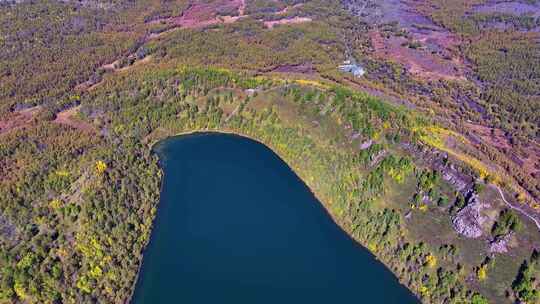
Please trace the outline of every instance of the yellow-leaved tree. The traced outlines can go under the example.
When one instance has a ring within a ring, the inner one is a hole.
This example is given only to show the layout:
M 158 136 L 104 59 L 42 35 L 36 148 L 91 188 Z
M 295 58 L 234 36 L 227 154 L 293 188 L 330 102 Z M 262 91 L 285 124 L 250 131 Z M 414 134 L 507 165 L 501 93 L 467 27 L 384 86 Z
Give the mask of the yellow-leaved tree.
M 108 168 L 106 163 L 104 161 L 100 160 L 99 159 L 96 163 L 95 167 L 98 174 L 103 174 L 107 169 Z
M 436 266 L 437 264 L 437 259 L 435 255 L 429 254 L 426 258 L 425 264 L 429 267 L 432 268 Z
M 483 265 L 479 267 L 477 271 L 477 277 L 479 281 L 482 281 L 486 279 L 487 277 L 487 265 Z

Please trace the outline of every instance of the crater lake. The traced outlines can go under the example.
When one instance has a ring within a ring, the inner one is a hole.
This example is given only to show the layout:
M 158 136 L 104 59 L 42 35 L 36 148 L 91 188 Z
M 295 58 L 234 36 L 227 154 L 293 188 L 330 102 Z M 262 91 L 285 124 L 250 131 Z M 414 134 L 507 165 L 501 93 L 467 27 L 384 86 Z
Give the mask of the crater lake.
M 220 133 L 197 133 L 165 139 L 154 147 L 164 172 L 160 201 L 149 245 L 146 249 L 132 300 L 132 304 L 185 303 L 211 304 L 218 303 L 250 304 L 261 303 L 366 303 L 405 304 L 420 303 L 411 292 L 399 283 L 395 276 L 367 250 L 350 238 L 332 219 L 321 204 L 285 162 L 266 146 L 248 138 Z

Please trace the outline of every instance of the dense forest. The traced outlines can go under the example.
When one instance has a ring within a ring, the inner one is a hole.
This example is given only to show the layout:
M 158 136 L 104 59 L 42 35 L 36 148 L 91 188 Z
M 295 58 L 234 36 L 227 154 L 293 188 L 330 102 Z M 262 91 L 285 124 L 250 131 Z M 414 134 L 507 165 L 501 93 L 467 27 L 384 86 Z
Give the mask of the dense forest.
M 473 301 L 486 304 L 486 299 L 463 284 L 469 265 L 461 264 L 456 244 L 443 244 L 437 247 L 408 236 L 404 223 L 404 211 L 417 209 L 419 213 L 438 206 L 423 201 L 399 206 L 386 206 L 383 199 L 387 193 L 413 181 L 418 191 L 425 192 L 442 206 L 454 205 L 436 186 L 442 182 L 437 172 L 427 171 L 406 156 L 398 156 L 399 143 L 421 144 L 413 128 L 426 123 L 403 108 L 396 108 L 371 97 L 337 86 L 326 89 L 247 76 L 222 70 L 180 69 L 144 73 L 109 82 L 76 102 L 79 112 L 75 119 L 89 124 L 92 129 L 82 132 L 46 119 L 36 119 L 29 128 L 4 135 L 1 150 L 6 175 L 1 184 L 4 244 L 22 244 L 2 250 L 2 299 L 41 303 L 58 301 L 79 303 L 91 301 L 121 303 L 129 299 L 144 247 L 147 243 L 158 201 L 160 173 L 155 156 L 151 154 L 149 145 L 170 135 L 196 130 L 221 130 L 234 132 L 259 139 L 279 153 L 326 204 L 337 222 L 388 265 L 404 283 L 428 303 Z M 359 134 L 357 139 L 379 138 L 379 143 L 361 151 L 355 150 L 349 141 L 349 134 Z M 493 227 L 494 234 L 502 233 L 516 225 L 506 216 L 501 216 L 501 222 Z
M 200 131 L 227 131 L 257 139 L 277 152 L 314 192 L 338 224 L 379 259 L 425 303 L 538 303 L 538 229 L 522 210 L 531 211 L 540 190 L 539 181 L 525 173 L 502 152 L 486 143 L 473 145 L 464 122 L 488 121 L 510 133 L 517 145 L 527 148 L 527 141 L 538 137 L 538 93 L 537 47 L 527 34 L 497 33 L 481 28 L 487 17 L 464 16 L 462 1 L 437 1 L 443 13 L 430 15 L 437 23 L 465 35 L 485 35 L 462 49 L 475 68 L 473 72 L 486 90 L 477 90 L 466 84 L 448 81 L 426 83 L 408 74 L 399 64 L 369 57 L 372 46 L 367 37 L 370 25 L 356 19 L 336 1 L 246 1 L 244 9 L 229 6 L 229 1 L 205 1 L 201 4 L 184 1 L 46 1 L 0 2 L 0 220 L 0 303 L 129 303 L 158 205 L 162 171 L 151 145 L 172 135 Z M 351 55 L 359 56 L 370 73 L 361 80 L 353 79 L 336 68 Z M 449 97 L 466 95 L 486 106 L 489 117 L 455 104 Z M 185 16 L 206 5 L 217 10 L 195 16 L 207 22 L 204 27 L 192 26 Z M 460 220 L 477 211 L 483 223 L 462 229 Z M 303 20 L 302 23 L 270 26 L 265 21 Z M 394 24 L 386 25 L 385 34 L 400 33 Z M 463 237 L 463 233 L 480 233 L 481 237 Z M 411 102 L 394 102 L 405 98 L 410 92 Z M 241 16 L 234 23 L 222 21 Z M 412 41 L 407 48 L 420 47 Z

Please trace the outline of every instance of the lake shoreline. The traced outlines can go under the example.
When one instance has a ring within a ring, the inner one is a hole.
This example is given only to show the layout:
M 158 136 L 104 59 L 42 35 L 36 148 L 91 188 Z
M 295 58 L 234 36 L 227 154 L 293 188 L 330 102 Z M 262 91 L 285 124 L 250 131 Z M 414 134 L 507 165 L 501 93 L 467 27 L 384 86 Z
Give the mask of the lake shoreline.
M 361 242 L 354 238 L 352 234 L 340 220 L 331 212 L 329 207 L 325 200 L 320 197 L 313 188 L 308 185 L 301 177 L 293 166 L 283 158 L 277 150 L 270 144 L 257 137 L 229 128 L 221 128 L 217 129 L 200 129 L 181 132 L 170 135 L 151 141 L 148 145 L 153 154 L 158 155 L 158 162 L 161 174 L 160 191 L 160 201 L 163 189 L 165 174 L 161 158 L 155 150 L 156 145 L 176 137 L 211 134 L 219 134 L 236 136 L 250 140 L 262 145 L 272 151 L 288 168 L 294 175 L 309 191 L 312 196 L 319 202 L 327 216 L 334 222 L 355 245 L 359 247 L 370 255 L 387 270 L 391 273 L 394 278 L 398 283 L 409 291 L 420 303 L 422 302 L 415 291 L 411 289 L 403 282 L 399 278 L 388 264 L 365 246 Z M 144 257 L 152 238 L 152 234 L 154 230 L 159 209 L 158 209 L 152 223 L 150 236 L 148 241 L 141 253 L 141 263 L 139 264 L 137 273 L 134 282 L 129 303 L 133 303 L 133 298 L 139 279 L 142 274 L 142 266 L 144 262 Z M 160 207 L 160 202 L 157 203 L 156 209 Z

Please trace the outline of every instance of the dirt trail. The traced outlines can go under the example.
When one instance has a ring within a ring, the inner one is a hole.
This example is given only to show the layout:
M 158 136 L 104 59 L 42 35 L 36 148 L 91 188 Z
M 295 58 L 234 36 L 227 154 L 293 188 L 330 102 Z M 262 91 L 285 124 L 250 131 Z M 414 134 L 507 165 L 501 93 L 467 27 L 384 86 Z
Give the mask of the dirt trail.
M 292 6 L 287 6 L 281 10 L 275 13 L 275 15 L 283 15 L 289 12 L 291 9 L 303 6 L 303 3 L 299 3 Z
M 465 80 L 464 72 L 464 64 L 457 58 L 445 59 L 441 56 L 430 51 L 428 47 L 416 48 L 408 46 L 409 40 L 403 37 L 393 37 L 384 38 L 378 30 L 369 32 L 375 56 L 379 58 L 392 60 L 404 66 L 412 74 L 421 78 L 426 79 Z M 428 40 L 432 41 L 436 40 L 436 34 L 432 34 L 428 39 L 428 35 L 422 39 L 417 39 L 416 41 L 424 41 L 424 44 Z M 446 41 L 450 45 L 454 45 L 450 42 Z M 450 38 L 444 37 L 448 40 Z
M 15 111 L 9 114 L 4 120 L 0 120 L 0 135 L 4 134 L 17 129 L 22 128 L 31 122 L 32 119 L 34 118 L 41 108 L 40 106 L 33 106 L 35 107 L 28 108 L 23 110 Z
M 169 24 L 173 26 L 164 32 L 147 34 L 144 38 L 142 44 L 146 43 L 164 36 L 178 29 L 190 29 L 203 28 L 211 25 L 220 24 L 230 24 L 249 16 L 246 12 L 246 0 L 219 0 L 209 3 L 193 3 L 179 16 L 156 19 L 148 22 L 148 24 Z M 142 59 L 138 59 L 137 53 L 133 52 L 127 56 L 123 56 L 115 61 L 100 66 L 100 69 L 108 72 L 125 71 L 135 65 L 147 62 L 151 60 L 151 56 L 147 56 Z M 312 21 L 312 19 L 307 17 L 297 17 L 264 22 L 264 24 L 268 29 L 272 29 L 276 24 L 294 24 Z M 75 90 L 84 91 L 92 90 L 100 84 L 103 80 L 95 75 L 89 79 L 75 86 Z M 229 9 L 237 9 L 239 14 L 235 16 L 223 15 L 219 15 L 219 11 Z M 135 59 L 133 64 L 123 67 L 119 67 L 122 58 Z M 284 10 L 274 13 L 276 15 L 281 15 L 287 12 L 291 9 L 301 6 L 303 4 L 298 4 L 291 6 L 287 6 Z
M 225 24 L 232 23 L 249 16 L 246 12 L 246 0 L 222 0 L 209 3 L 192 3 L 180 16 L 157 19 L 150 22 L 151 23 L 167 23 L 175 25 L 173 29 L 178 28 L 201 28 L 212 25 L 219 24 Z M 311 21 L 311 18 L 303 17 L 295 17 L 293 18 L 286 18 L 279 20 L 263 22 L 267 28 L 271 28 L 276 24 L 291 24 Z M 226 15 L 219 15 L 218 12 L 222 10 L 230 9 L 235 8 L 238 10 L 238 15 L 234 16 Z M 286 7 L 282 10 L 273 14 L 275 15 L 282 15 L 294 8 L 301 6 L 303 4 L 297 4 L 295 5 Z M 156 34 L 153 36 L 157 36 L 161 34 Z
M 226 123 L 235 116 L 236 116 L 239 111 L 240 107 L 241 109 L 241 104 L 239 104 L 233 111 L 225 120 L 225 124 Z
M 384 92 L 383 90 L 371 87 L 370 88 L 367 84 L 363 84 L 353 79 L 345 79 L 341 82 L 358 90 L 369 94 L 396 105 L 404 106 L 409 109 L 417 109 L 416 105 L 409 101 L 405 99 L 398 96 L 395 96 L 388 92 Z
M 312 19 L 308 17 L 301 17 L 295 16 L 297 17 L 283 19 L 271 21 L 265 21 L 264 24 L 267 28 L 272 29 L 275 25 L 290 24 L 297 24 L 301 23 L 310 22 L 312 21 Z
M 499 186 L 495 185 L 489 185 L 492 187 L 498 190 L 498 192 L 504 203 L 510 208 L 517 211 L 530 219 L 534 222 L 539 230 L 540 230 L 540 221 L 536 218 L 527 213 L 526 211 L 520 208 L 513 205 L 508 201 L 505 199 L 503 191 L 501 190 Z
M 247 16 L 245 14 L 246 4 L 245 0 L 223 0 L 216 5 L 210 4 L 193 4 L 184 12 L 180 16 L 157 19 L 149 22 L 149 24 L 166 23 L 171 23 L 173 27 L 165 31 L 158 33 L 153 33 L 146 36 L 143 41 L 143 44 L 161 37 L 180 28 L 199 28 L 220 23 L 232 23 Z M 151 56 L 147 56 L 142 59 L 137 59 L 137 54 L 135 52 L 128 55 L 126 58 L 136 59 L 134 64 L 123 67 L 119 67 L 124 56 L 114 61 L 100 66 L 99 69 L 109 72 L 125 71 L 135 65 L 147 62 L 151 60 Z M 77 85 L 75 89 L 81 91 L 88 91 L 98 86 L 104 80 L 93 77 L 88 80 Z M 218 9 L 231 7 L 238 7 L 238 16 L 217 16 Z
M 245 0 L 221 0 L 208 3 L 191 3 L 186 10 L 182 12 L 182 15 L 155 20 L 150 23 L 168 23 L 181 28 L 199 28 L 222 23 L 231 23 L 247 16 L 245 15 L 246 5 Z M 225 15 L 219 15 L 220 11 L 234 10 L 235 8 L 239 14 L 235 16 Z
M 57 114 L 56 119 L 52 122 L 64 125 L 87 132 L 91 133 L 95 133 L 95 129 L 92 125 L 88 123 L 75 118 L 74 116 L 79 112 L 80 106 L 70 108 L 61 112 Z
M 142 59 L 136 61 L 132 64 L 121 68 L 116 68 L 114 71 L 122 72 L 131 69 L 131 68 L 148 62 L 151 61 L 152 57 L 152 55 L 148 55 Z

